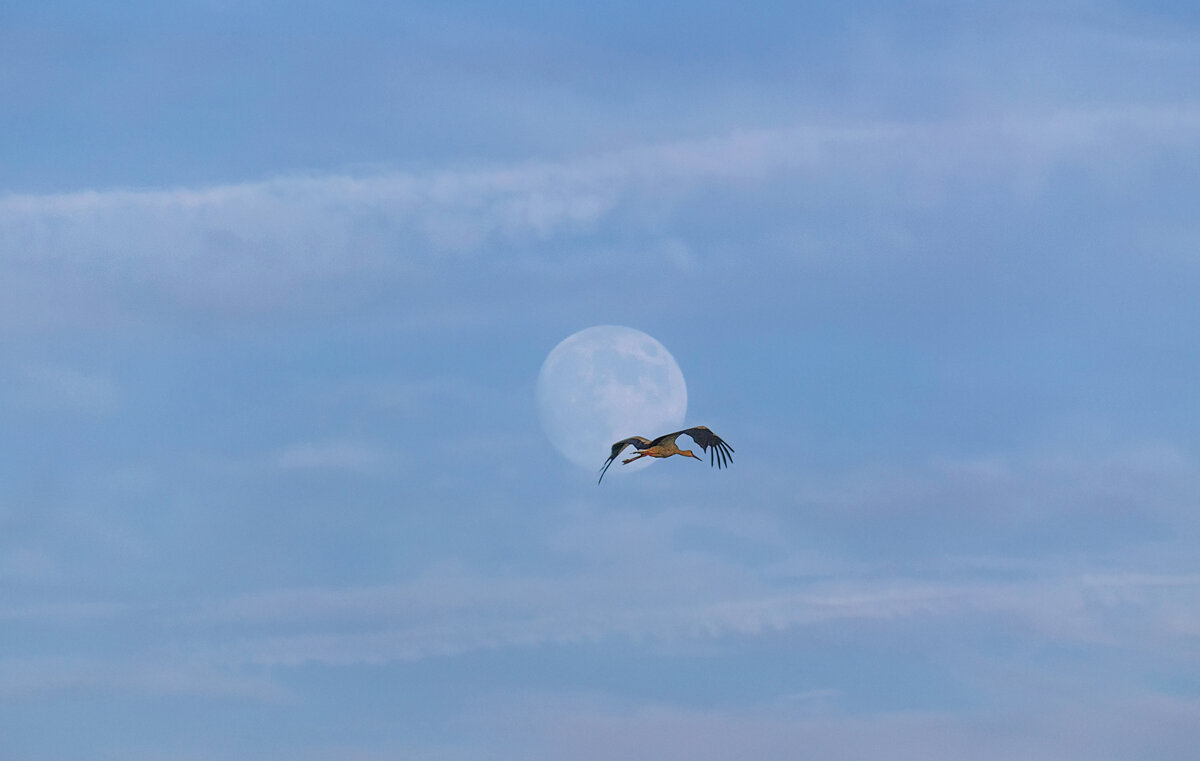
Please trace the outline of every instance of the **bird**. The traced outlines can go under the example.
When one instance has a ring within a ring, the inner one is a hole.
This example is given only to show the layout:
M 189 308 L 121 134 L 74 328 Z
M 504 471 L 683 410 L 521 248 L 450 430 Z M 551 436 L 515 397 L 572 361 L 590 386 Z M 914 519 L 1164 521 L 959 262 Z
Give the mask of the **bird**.
M 665 458 L 675 455 L 680 455 L 700 460 L 691 450 L 680 450 L 675 441 L 681 435 L 687 435 L 705 451 L 712 449 L 710 456 L 710 464 L 719 468 L 727 466 L 734 450 L 722 439 L 705 426 L 696 426 L 660 436 L 652 440 L 639 436 L 634 436 L 615 442 L 612 446 L 610 455 L 601 470 L 598 485 L 602 480 L 611 463 L 631 444 L 639 451 L 632 457 L 622 460 L 622 464 L 627 464 L 643 457 Z

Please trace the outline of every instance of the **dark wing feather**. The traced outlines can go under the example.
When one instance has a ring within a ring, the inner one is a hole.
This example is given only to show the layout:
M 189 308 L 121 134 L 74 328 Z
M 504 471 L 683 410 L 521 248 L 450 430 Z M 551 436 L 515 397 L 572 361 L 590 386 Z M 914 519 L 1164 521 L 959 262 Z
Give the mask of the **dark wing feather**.
M 602 481 L 604 475 L 608 468 L 612 463 L 626 447 L 633 445 L 638 449 L 643 449 L 650 445 L 650 442 L 641 436 L 635 436 L 615 442 L 612 446 L 610 455 L 601 469 L 598 484 Z
M 728 466 L 731 461 L 731 455 L 734 450 L 722 439 L 705 426 L 698 426 L 677 432 L 667 436 L 689 435 L 705 452 L 711 448 L 710 457 L 710 465 L 714 465 L 719 468 Z

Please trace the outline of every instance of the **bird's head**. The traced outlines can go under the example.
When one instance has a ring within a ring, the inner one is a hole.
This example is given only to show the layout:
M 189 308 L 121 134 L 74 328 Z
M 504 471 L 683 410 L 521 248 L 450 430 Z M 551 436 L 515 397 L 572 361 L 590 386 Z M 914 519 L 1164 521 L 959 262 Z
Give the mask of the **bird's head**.
M 694 454 L 694 452 L 690 450 L 683 450 L 679 453 L 684 456 L 690 457 L 694 459 L 700 460 L 701 458 Z

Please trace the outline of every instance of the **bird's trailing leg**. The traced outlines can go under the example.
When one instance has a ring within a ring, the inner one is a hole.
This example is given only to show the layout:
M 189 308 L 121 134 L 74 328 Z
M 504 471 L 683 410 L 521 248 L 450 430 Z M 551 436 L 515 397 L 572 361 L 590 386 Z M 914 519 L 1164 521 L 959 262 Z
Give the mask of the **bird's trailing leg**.
M 648 456 L 649 453 L 641 452 L 633 457 L 626 459 L 622 460 L 622 464 L 628 464 L 634 461 L 643 457 Z

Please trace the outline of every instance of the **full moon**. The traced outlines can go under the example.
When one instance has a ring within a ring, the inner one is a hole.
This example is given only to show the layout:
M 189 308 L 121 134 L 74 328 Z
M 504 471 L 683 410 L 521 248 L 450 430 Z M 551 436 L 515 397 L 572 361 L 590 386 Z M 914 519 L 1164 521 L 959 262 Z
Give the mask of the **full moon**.
M 566 338 L 549 353 L 540 370 L 537 386 L 537 406 L 544 431 L 557 450 L 571 461 L 588 468 L 599 468 L 608 456 L 613 442 L 636 434 L 651 438 L 678 428 L 685 418 L 687 404 L 687 392 L 683 374 L 673 357 L 661 343 L 643 332 L 627 327 L 606 325 L 587 328 Z M 643 458 L 630 469 L 648 463 L 652 458 Z

